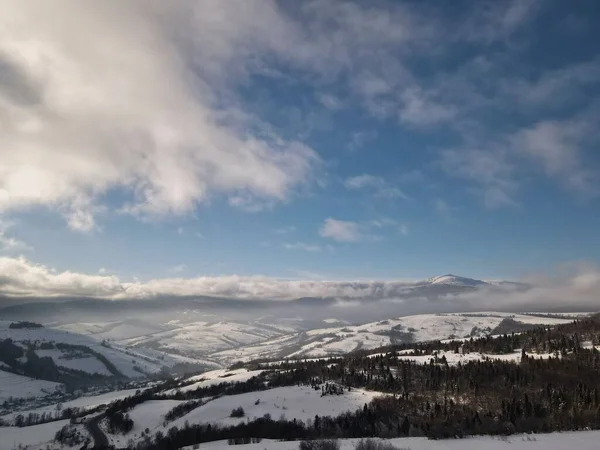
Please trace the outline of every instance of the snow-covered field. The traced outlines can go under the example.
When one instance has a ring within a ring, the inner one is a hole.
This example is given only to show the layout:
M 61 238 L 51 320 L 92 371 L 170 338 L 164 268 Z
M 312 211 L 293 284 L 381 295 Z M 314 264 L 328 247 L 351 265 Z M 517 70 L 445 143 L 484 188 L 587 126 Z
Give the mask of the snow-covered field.
M 264 370 L 258 370 L 250 371 L 244 368 L 240 369 L 232 370 L 217 370 L 208 372 L 186 379 L 186 382 L 195 382 L 193 383 L 175 390 L 178 390 L 184 392 L 197 389 L 202 387 L 206 387 L 226 382 L 227 383 L 244 382 L 255 376 L 260 375 Z M 172 390 L 167 392 L 173 392 L 174 390 Z
M 68 424 L 70 420 L 59 420 L 61 421 L 52 422 L 44 424 L 27 427 L 4 427 L 0 428 L 0 450 L 9 450 L 26 447 L 32 449 L 46 448 L 46 444 L 51 444 L 57 431 L 61 429 L 64 425 Z
M 175 350 L 189 356 L 198 357 L 204 357 L 215 352 L 253 344 L 294 332 L 294 328 L 263 324 L 254 322 L 247 323 L 230 321 L 220 321 L 216 322 L 196 322 L 189 324 L 185 324 L 175 329 L 130 339 L 119 341 L 120 344 L 128 346 L 142 346 L 152 341 L 165 350 Z
M 117 447 L 126 446 L 130 439 L 137 440 L 141 439 L 142 434 L 146 428 L 152 430 L 163 429 L 162 423 L 164 419 L 164 415 L 170 410 L 179 404 L 184 403 L 183 401 L 171 400 L 151 400 L 137 406 L 127 413 L 134 422 L 134 426 L 132 430 L 125 435 L 121 434 L 111 434 L 107 432 L 105 426 L 102 427 L 111 444 Z
M 600 431 L 583 431 L 579 432 L 556 433 L 532 435 L 516 435 L 503 438 L 486 436 L 455 440 L 438 440 L 434 441 L 423 438 L 404 438 L 385 440 L 400 450 L 529 450 L 565 450 L 569 449 L 584 450 L 598 450 L 600 440 Z M 298 442 L 283 442 L 264 440 L 260 443 L 234 446 L 238 450 L 298 450 Z M 230 450 L 231 448 L 226 441 L 219 441 L 199 445 L 201 449 L 210 450 Z M 339 441 L 341 450 L 353 450 L 359 439 L 343 439 Z M 193 446 L 183 447 L 187 450 L 192 450 Z
M 217 423 L 227 425 L 234 425 L 243 421 L 257 419 L 269 413 L 275 420 L 282 416 L 289 420 L 296 419 L 305 421 L 313 418 L 317 415 L 324 416 L 336 416 L 346 411 L 353 411 L 362 407 L 376 397 L 384 394 L 378 392 L 355 389 L 351 391 L 345 391 L 343 395 L 329 395 L 321 397 L 321 390 L 316 391 L 309 386 L 290 386 L 243 394 L 220 397 L 195 410 L 174 422 L 173 425 L 182 426 L 187 419 L 191 423 Z M 245 412 L 244 418 L 234 418 L 230 417 L 231 410 L 241 406 Z
M 34 379 L 27 377 L 0 370 L 0 402 L 9 399 L 10 397 L 17 398 L 23 398 L 40 397 L 54 392 L 58 389 L 62 389 L 62 384 L 48 381 Z
M 70 354 L 57 349 L 52 350 L 36 350 L 36 354 L 40 357 L 51 357 L 56 365 L 62 367 L 79 370 L 92 374 L 96 373 L 104 375 L 112 375 L 106 367 L 100 360 L 93 356 L 74 357 Z
M 130 416 L 135 422 L 133 431 L 125 435 L 109 436 L 114 445 L 124 445 L 131 439 L 139 439 L 142 431 L 149 427 L 152 435 L 158 431 L 165 433 L 174 425 L 181 429 L 187 421 L 191 424 L 204 423 L 232 425 L 262 417 L 266 414 L 270 414 L 275 421 L 282 416 L 289 420 L 296 419 L 305 421 L 314 419 L 315 415 L 326 416 L 337 416 L 346 411 L 353 411 L 362 407 L 376 397 L 384 394 L 379 392 L 356 389 L 345 391 L 343 395 L 333 395 L 321 396 L 321 390 L 316 391 L 309 386 L 290 386 L 236 395 L 224 396 L 211 400 L 180 418 L 163 426 L 163 418 L 165 413 L 182 402 L 173 400 L 160 400 L 150 401 L 137 406 L 129 412 Z M 230 418 L 231 411 L 241 406 L 246 414 L 240 418 Z

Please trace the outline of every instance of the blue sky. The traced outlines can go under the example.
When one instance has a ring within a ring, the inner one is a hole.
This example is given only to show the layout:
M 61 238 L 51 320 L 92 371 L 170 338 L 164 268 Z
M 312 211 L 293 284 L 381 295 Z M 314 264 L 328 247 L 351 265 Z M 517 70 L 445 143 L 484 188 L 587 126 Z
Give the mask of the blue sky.
M 49 274 L 74 273 L 98 277 L 86 282 L 255 275 L 288 279 L 412 279 L 450 272 L 477 278 L 514 278 L 575 262 L 600 263 L 600 100 L 599 4 L 595 1 L 528 0 L 477 2 L 276 2 L 255 0 L 238 2 L 198 1 L 169 6 L 156 2 L 59 4 L 56 24 L 44 23 L 44 7 L 8 3 L 0 14 L 0 116 L 7 117 L 0 139 L 0 246 L 6 271 L 17 264 Z

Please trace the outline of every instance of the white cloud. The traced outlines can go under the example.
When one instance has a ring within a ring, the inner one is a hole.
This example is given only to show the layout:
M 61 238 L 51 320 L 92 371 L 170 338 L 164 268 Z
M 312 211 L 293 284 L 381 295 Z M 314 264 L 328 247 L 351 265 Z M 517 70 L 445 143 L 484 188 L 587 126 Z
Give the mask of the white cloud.
M 323 237 L 329 238 L 341 242 L 358 242 L 362 237 L 359 224 L 355 222 L 338 220 L 331 218 L 327 218 L 318 233 Z
M 365 130 L 361 131 L 357 131 L 352 133 L 349 145 L 348 146 L 350 150 L 355 151 L 365 146 L 365 144 L 377 138 L 378 134 L 377 130 Z
M 383 198 L 393 199 L 397 198 L 401 198 L 407 200 L 411 198 L 402 191 L 402 190 L 397 187 L 393 186 L 384 186 L 376 192 L 376 196 Z
M 31 251 L 34 249 L 24 242 L 12 236 L 8 236 L 8 231 L 13 225 L 12 223 L 4 221 L 0 219 L 0 252 L 7 253 L 11 253 L 27 251 Z
M 475 191 L 487 208 L 492 209 L 509 206 L 513 206 L 517 204 L 513 197 L 517 190 L 518 184 L 514 178 L 514 168 L 507 158 L 506 152 L 500 148 L 495 151 L 489 148 L 482 150 L 468 147 L 466 148 L 446 150 L 441 153 L 441 166 L 450 176 L 459 177 L 476 183 L 480 186 Z
M 404 236 L 408 236 L 410 231 L 408 225 L 406 224 L 401 224 L 399 227 L 399 232 Z
M 385 184 L 385 181 L 380 177 L 367 174 L 363 174 L 346 179 L 344 183 L 345 187 L 349 189 L 361 189 L 367 187 L 380 187 Z
M 175 297 L 180 296 L 207 295 L 245 299 L 255 299 L 260 298 L 280 300 L 288 300 L 305 296 L 378 298 L 382 296 L 392 295 L 394 291 L 408 284 L 404 281 L 383 282 L 379 281 L 360 281 L 284 280 L 260 276 L 231 276 L 184 278 L 164 278 L 145 281 L 122 282 L 117 276 L 97 275 L 69 272 L 58 272 L 46 266 L 35 264 L 23 258 L 12 258 L 0 257 L 0 271 L 3 275 L 0 284 L 0 294 L 14 296 L 36 296 L 53 297 L 57 296 L 90 297 L 113 299 L 140 299 L 161 296 Z
M 585 100 L 584 88 L 591 85 L 598 84 L 600 77 L 600 57 L 591 60 L 576 64 L 564 66 L 554 70 L 542 71 L 536 79 L 532 80 L 514 77 L 503 80 L 499 80 L 500 88 L 510 102 L 517 102 L 522 106 L 535 110 L 559 109 L 578 101 Z
M 404 90 L 401 96 L 402 100 L 402 105 L 400 109 L 399 116 L 402 121 L 413 125 L 424 126 L 436 124 L 444 122 L 454 118 L 457 114 L 456 108 L 452 105 L 443 105 L 428 97 L 427 93 L 418 87 L 411 87 Z
M 244 195 L 236 195 L 229 198 L 229 204 L 246 212 L 251 213 L 257 213 L 263 211 L 263 210 L 272 208 L 273 204 L 269 202 L 262 201 L 252 196 Z
M 343 106 L 343 102 L 336 96 L 330 93 L 323 93 L 317 96 L 318 101 L 326 108 L 332 110 L 340 110 Z
M 113 298 L 125 292 L 124 287 L 116 276 L 92 275 L 67 271 L 59 273 L 49 267 L 33 263 L 22 257 L 16 258 L 0 257 L 0 271 L 2 275 L 0 283 L 0 290 L 4 295 L 25 296 L 51 296 L 68 295 Z
M 569 188 L 589 193 L 596 194 L 600 193 L 600 189 L 598 185 L 598 174 L 585 167 L 581 158 L 580 149 L 583 143 L 593 135 L 593 129 L 594 125 L 583 120 L 573 120 L 571 121 L 541 121 L 529 128 L 523 129 L 514 136 L 513 140 L 516 151 L 527 156 L 540 163 L 543 169 L 548 176 L 556 178 Z
M 38 205 L 50 206 L 63 212 L 70 227 L 84 232 L 95 228 L 95 217 L 106 193 L 112 189 L 125 189 L 132 199 L 121 210 L 144 217 L 186 213 L 215 195 L 231 196 L 231 205 L 253 210 L 262 202 L 277 202 L 287 199 L 299 183 L 306 182 L 319 159 L 315 152 L 303 144 L 260 133 L 260 123 L 243 113 L 233 94 L 235 76 L 243 76 L 255 50 L 284 51 L 270 40 L 287 21 L 266 1 L 257 10 L 242 2 L 165 3 L 161 2 L 61 2 L 57 4 L 32 5 L 9 0 L 0 6 L 0 68 L 5 75 L 0 80 L 0 116 L 2 120 L 0 139 L 0 211 Z M 274 33 L 267 34 L 255 28 L 257 18 Z M 60 17 L 59 21 L 46 20 L 49 16 Z M 275 23 L 262 20 L 271 17 Z
M 398 187 L 388 184 L 385 179 L 379 176 L 375 176 L 367 174 L 360 175 L 348 178 L 344 182 L 344 186 L 348 189 L 354 190 L 365 189 L 372 189 L 377 197 L 393 199 L 394 198 L 398 198 L 409 199 L 409 197 L 401 190 Z
M 285 226 L 274 230 L 275 235 L 276 234 L 283 235 L 294 233 L 296 231 L 296 227 L 294 226 Z
M 22 251 L 32 249 L 28 245 L 21 241 L 13 237 L 6 236 L 4 231 L 0 230 L 0 251 L 7 252 Z
M 310 0 L 288 9 L 276 1 L 208 0 L 201 2 L 100 2 L 77 1 L 38 5 L 8 0 L 0 5 L 0 159 L 0 212 L 41 205 L 60 211 L 71 228 L 84 232 L 97 229 L 97 216 L 103 212 L 108 194 L 119 189 L 129 201 L 109 207 L 144 218 L 189 213 L 203 203 L 220 199 L 245 211 L 258 212 L 289 200 L 300 186 L 313 180 L 322 162 L 315 151 L 301 142 L 282 138 L 273 127 L 261 121 L 258 110 L 247 110 L 237 90 L 255 74 L 284 80 L 291 72 L 318 90 L 317 100 L 333 111 L 354 101 L 377 117 L 397 117 L 404 125 L 449 125 L 464 135 L 470 119 L 479 122 L 479 111 L 509 110 L 515 98 L 528 105 L 547 105 L 545 99 L 569 99 L 572 85 L 585 86 L 594 83 L 599 72 L 597 59 L 530 79 L 510 75 L 501 80 L 494 68 L 510 73 L 505 60 L 488 53 L 458 63 L 450 74 L 439 70 L 431 78 L 412 71 L 410 62 L 424 55 L 431 60 L 452 45 L 505 43 L 534 18 L 541 2 L 530 0 L 479 3 L 452 21 L 446 21 L 435 8 L 423 8 L 399 1 L 372 6 L 364 3 Z M 493 170 L 491 181 L 477 168 L 492 158 L 509 167 L 513 164 L 495 148 L 477 147 L 472 154 L 470 141 L 464 158 L 477 160 L 458 164 L 457 176 L 476 184 L 478 194 L 488 208 L 517 204 L 518 183 L 512 175 Z M 549 170 L 548 157 L 533 149 L 529 155 L 555 177 L 566 178 L 569 185 L 589 187 L 593 173 L 579 169 L 566 175 Z M 368 186 L 384 198 L 408 198 L 402 190 L 385 182 Z M 376 130 L 354 131 L 348 147 L 357 149 L 376 137 Z M 561 135 L 563 145 L 573 145 L 571 139 Z M 537 142 L 546 130 L 535 130 Z M 47 21 L 49 15 L 60 17 L 60 21 Z M 525 133 L 522 138 L 535 150 Z
M 284 249 L 295 250 L 300 250 L 308 252 L 317 252 L 321 251 L 321 247 L 317 245 L 313 244 L 309 244 L 301 242 L 297 242 L 293 243 L 287 243 L 283 244 Z
M 167 272 L 174 273 L 174 274 L 183 272 L 187 270 L 188 266 L 185 264 L 179 264 L 168 268 L 167 271 Z
M 370 221 L 369 224 L 370 225 L 377 228 L 382 228 L 390 226 L 393 226 L 397 224 L 397 221 L 393 219 L 387 218 L 383 217 L 385 218 L 375 219 Z
M 59 296 L 90 297 L 113 299 L 141 299 L 159 296 L 169 297 L 203 295 L 248 299 L 263 299 L 288 300 L 307 296 L 373 300 L 382 299 L 398 299 L 406 292 L 406 288 L 414 286 L 414 281 L 399 280 L 381 281 L 374 280 L 354 281 L 328 281 L 320 279 L 304 280 L 285 280 L 260 276 L 229 276 L 184 278 L 180 277 L 155 279 L 144 281 L 123 282 L 116 276 L 86 274 L 66 271 L 58 272 L 49 267 L 33 263 L 23 258 L 0 257 L 0 295 L 51 297 Z M 417 297 L 421 309 L 476 310 L 490 309 L 535 310 L 541 308 L 567 307 L 597 309 L 600 292 L 600 267 L 587 264 L 571 264 L 558 268 L 557 274 L 532 276 L 524 280 L 534 287 L 526 291 L 487 290 L 441 298 L 433 304 Z
M 509 39 L 514 32 L 517 31 L 530 21 L 537 11 L 543 1 L 540 0 L 509 0 L 501 2 L 479 2 L 475 4 L 475 9 L 473 13 L 467 17 L 466 22 L 460 27 L 457 37 L 469 40 L 490 43 Z

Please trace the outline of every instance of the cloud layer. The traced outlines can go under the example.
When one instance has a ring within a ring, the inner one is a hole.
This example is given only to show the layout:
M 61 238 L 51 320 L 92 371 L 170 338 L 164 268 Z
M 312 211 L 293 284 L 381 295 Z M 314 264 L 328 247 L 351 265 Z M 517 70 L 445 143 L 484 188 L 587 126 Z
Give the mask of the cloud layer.
M 575 264 L 564 266 L 550 276 L 531 276 L 525 279 L 533 288 L 526 290 L 509 288 L 502 289 L 492 288 L 455 294 L 449 291 L 435 301 L 406 294 L 407 290 L 415 287 L 415 282 L 406 280 L 376 281 L 285 280 L 259 276 L 230 276 L 183 278 L 179 277 L 155 279 L 144 282 L 124 282 L 114 275 L 92 275 L 68 271 L 59 273 L 46 266 L 35 264 L 23 258 L 0 257 L 0 295 L 15 297 L 91 297 L 112 300 L 132 299 L 173 298 L 188 296 L 210 296 L 243 299 L 291 300 L 304 297 L 330 297 L 342 300 L 340 306 L 352 307 L 352 301 L 380 301 L 390 305 L 401 305 L 412 312 L 463 310 L 494 310 L 501 309 L 526 311 L 552 309 L 577 309 L 600 310 L 600 268 L 591 265 Z

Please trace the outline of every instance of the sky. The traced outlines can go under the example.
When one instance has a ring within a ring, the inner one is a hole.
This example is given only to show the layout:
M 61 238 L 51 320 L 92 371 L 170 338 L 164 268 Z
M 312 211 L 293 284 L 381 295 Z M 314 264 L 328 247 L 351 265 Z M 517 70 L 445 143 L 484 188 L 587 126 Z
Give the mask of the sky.
M 540 273 L 583 273 L 600 286 L 600 95 L 600 6 L 597 1 L 515 0 L 433 2 L 405 1 L 324 1 L 284 2 L 257 0 L 23 2 L 4 0 L 0 2 L 0 261 L 1 293 L 10 295 L 51 294 L 113 295 L 136 285 L 144 292 L 168 292 L 185 283 L 190 294 L 209 293 L 214 285 L 252 286 L 247 291 L 261 296 L 264 286 L 295 279 L 319 293 L 324 280 L 413 280 L 446 273 L 484 279 L 518 279 Z

